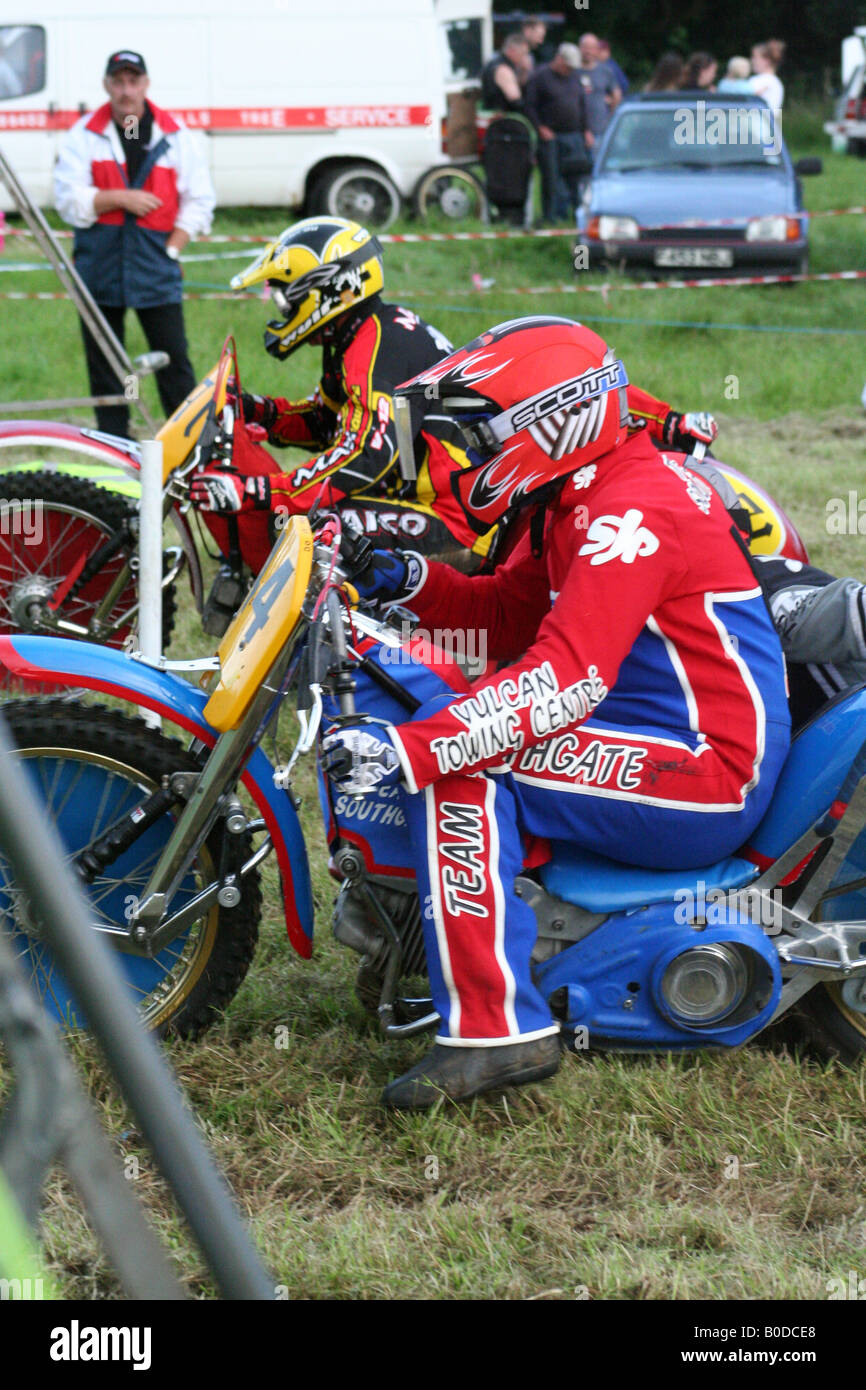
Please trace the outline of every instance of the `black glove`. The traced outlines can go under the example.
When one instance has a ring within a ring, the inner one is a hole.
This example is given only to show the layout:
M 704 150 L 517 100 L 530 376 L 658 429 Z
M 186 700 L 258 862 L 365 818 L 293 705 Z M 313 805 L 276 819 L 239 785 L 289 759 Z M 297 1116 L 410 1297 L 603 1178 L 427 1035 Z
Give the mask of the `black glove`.
M 401 771 L 398 757 L 385 726 L 342 726 L 328 731 L 322 741 L 321 767 L 339 791 L 356 796 L 377 790 L 379 786 L 394 784 L 400 779 Z
M 362 598 L 375 601 L 398 602 L 416 590 L 424 575 L 424 562 L 416 552 L 397 550 L 376 550 L 367 538 L 353 529 L 344 528 L 341 538 L 341 566 L 349 580 Z
M 718 426 L 714 417 L 706 412 L 682 414 L 671 410 L 664 420 L 662 431 L 663 441 L 667 446 L 682 452 L 692 453 L 699 442 L 709 447 L 718 436 Z
M 272 398 L 245 392 L 240 392 L 240 401 L 245 423 L 261 424 L 269 433 L 276 422 L 278 412 L 276 404 Z

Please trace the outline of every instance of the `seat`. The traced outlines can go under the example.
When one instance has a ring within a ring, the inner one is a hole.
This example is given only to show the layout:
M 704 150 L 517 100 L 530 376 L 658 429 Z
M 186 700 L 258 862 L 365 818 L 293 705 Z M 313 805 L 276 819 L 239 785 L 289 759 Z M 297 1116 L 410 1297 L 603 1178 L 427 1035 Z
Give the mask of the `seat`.
M 740 857 L 730 857 L 708 866 L 683 870 L 656 870 L 633 866 L 589 852 L 563 842 L 552 842 L 553 858 L 539 870 L 543 886 L 550 893 L 593 913 L 610 913 L 630 910 L 667 900 L 683 901 L 686 894 L 696 901 L 713 893 L 730 891 L 743 887 L 759 874 L 757 866 Z

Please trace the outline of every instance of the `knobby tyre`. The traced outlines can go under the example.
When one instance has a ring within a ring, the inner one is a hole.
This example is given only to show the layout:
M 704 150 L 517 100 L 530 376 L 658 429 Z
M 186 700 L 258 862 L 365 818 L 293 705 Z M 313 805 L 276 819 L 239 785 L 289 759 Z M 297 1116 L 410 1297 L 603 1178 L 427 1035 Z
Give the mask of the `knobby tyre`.
M 163 777 L 175 771 L 197 771 L 201 764 L 176 741 L 121 713 L 98 705 L 74 708 L 61 699 L 30 699 L 4 704 L 3 714 L 38 796 L 56 826 L 70 859 L 161 785 Z M 209 1027 L 234 997 L 246 974 L 255 950 L 261 907 L 261 891 L 256 871 L 239 880 L 242 896 L 236 908 L 213 907 L 152 959 L 117 951 L 116 958 L 145 1026 L 161 1036 L 195 1037 Z M 48 1011 L 66 1028 L 87 1027 L 87 1019 L 74 999 L 0 852 L 0 905 L 29 978 Z M 84 889 L 97 922 L 125 926 L 135 899 L 140 896 L 175 823 L 177 812 L 165 814 Z M 171 900 L 168 911 L 175 911 L 216 877 L 227 839 L 227 871 L 237 872 L 250 853 L 249 835 L 229 836 L 218 821 Z

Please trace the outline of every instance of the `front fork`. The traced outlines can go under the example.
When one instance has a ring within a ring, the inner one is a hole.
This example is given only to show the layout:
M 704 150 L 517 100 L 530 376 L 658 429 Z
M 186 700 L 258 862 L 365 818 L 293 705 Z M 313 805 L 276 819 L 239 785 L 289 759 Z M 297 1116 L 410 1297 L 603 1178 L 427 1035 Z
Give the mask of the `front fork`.
M 181 910 L 166 919 L 165 910 L 186 872 L 226 805 L 226 797 L 235 784 L 245 762 L 265 723 L 291 656 L 291 648 L 283 651 L 238 726 L 219 736 L 200 775 L 196 777 L 182 811 L 132 915 L 129 936 L 136 950 L 154 957 L 194 919 L 202 914 L 216 900 L 227 906 L 235 905 L 240 895 L 236 879 L 243 876 L 259 864 L 273 848 L 269 837 L 243 867 L 238 875 L 220 876 L 220 882 L 209 885 Z M 232 816 L 238 817 L 238 829 L 262 830 L 264 822 L 240 823 L 243 813 L 239 805 L 228 808 L 227 827 L 230 833 Z

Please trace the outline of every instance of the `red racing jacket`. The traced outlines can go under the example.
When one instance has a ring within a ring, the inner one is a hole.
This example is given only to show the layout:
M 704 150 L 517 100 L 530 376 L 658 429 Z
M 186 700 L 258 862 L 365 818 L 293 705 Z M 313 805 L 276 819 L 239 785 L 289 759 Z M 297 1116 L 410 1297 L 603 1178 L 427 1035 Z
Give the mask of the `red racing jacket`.
M 397 386 L 448 355 L 452 348 L 447 339 L 413 312 L 374 297 L 340 320 L 336 334 L 324 348 L 322 377 L 315 393 L 299 403 L 275 397 L 276 418 L 268 427 L 268 442 L 278 447 L 294 446 L 311 451 L 315 456 L 285 472 L 269 471 L 272 510 L 287 506 L 292 513 L 310 509 L 318 499 L 325 507 L 335 506 L 352 494 L 383 495 L 400 486 L 392 394 Z M 461 544 L 486 555 L 490 540 L 471 531 L 450 487 L 451 472 L 468 464 L 465 442 L 454 420 L 437 411 L 434 402 L 425 414 L 413 403 L 413 421 L 418 472 L 415 495 L 419 503 L 435 512 Z M 635 428 L 644 428 L 661 440 L 669 406 L 637 388 L 628 387 L 628 402 Z M 253 422 L 264 423 L 264 408 L 260 406 Z
M 613 452 L 575 471 L 548 510 L 539 554 L 534 554 L 528 529 L 504 563 L 490 575 L 466 576 L 437 563 L 426 566 L 419 588 L 404 601 L 430 629 L 470 632 L 485 639 L 487 656 L 512 663 L 475 683 L 470 694 L 398 726 L 393 735 L 406 783 L 413 792 L 449 774 L 522 767 L 543 772 L 544 748 L 553 740 L 565 766 L 569 733 L 590 717 L 615 727 L 647 731 L 675 758 L 671 745 L 681 745 L 686 761 L 713 773 L 694 777 L 694 810 L 737 810 L 760 778 L 768 722 L 775 721 L 785 739 L 790 728 L 781 647 L 750 563 L 732 533 L 732 522 L 716 491 L 688 468 L 685 456 L 658 452 L 641 430 Z M 605 773 L 638 799 L 647 770 L 634 760 L 647 749 L 623 749 L 622 762 Z M 711 748 L 718 757 L 700 759 Z

